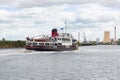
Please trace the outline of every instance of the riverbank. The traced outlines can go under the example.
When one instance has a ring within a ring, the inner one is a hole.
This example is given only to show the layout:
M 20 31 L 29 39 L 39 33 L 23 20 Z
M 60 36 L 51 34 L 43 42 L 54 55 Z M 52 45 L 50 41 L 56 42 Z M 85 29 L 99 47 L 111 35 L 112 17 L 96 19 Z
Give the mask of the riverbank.
M 0 48 L 23 48 L 25 45 L 25 41 L 21 41 L 19 40 L 17 41 L 0 41 Z

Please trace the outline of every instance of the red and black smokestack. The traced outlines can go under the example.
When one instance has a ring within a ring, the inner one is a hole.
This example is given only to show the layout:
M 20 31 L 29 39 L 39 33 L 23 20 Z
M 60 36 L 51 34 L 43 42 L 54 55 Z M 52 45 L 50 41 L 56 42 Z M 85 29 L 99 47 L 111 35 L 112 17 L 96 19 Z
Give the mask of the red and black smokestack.
M 58 36 L 57 29 L 52 29 L 52 37 L 54 37 Z

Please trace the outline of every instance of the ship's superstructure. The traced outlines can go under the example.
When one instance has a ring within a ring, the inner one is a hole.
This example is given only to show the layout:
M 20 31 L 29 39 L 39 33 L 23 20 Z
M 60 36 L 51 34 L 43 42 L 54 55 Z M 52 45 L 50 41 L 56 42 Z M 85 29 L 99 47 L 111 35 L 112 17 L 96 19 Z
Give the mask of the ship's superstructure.
M 57 29 L 53 29 L 51 35 L 52 36 L 44 35 L 38 36 L 30 38 L 29 37 L 25 38 L 28 40 L 26 40 L 26 44 L 25 48 L 29 50 L 33 50 L 46 51 L 60 51 L 69 50 L 73 50 L 77 49 L 77 40 L 73 38 L 72 34 L 68 33 L 59 33 L 58 34 Z

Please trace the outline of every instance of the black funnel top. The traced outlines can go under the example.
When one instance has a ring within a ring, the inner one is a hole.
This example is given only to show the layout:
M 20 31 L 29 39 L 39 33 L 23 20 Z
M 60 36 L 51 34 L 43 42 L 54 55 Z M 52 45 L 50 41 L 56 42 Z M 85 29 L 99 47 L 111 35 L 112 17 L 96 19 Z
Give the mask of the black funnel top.
M 57 29 L 52 29 L 52 32 L 57 32 Z

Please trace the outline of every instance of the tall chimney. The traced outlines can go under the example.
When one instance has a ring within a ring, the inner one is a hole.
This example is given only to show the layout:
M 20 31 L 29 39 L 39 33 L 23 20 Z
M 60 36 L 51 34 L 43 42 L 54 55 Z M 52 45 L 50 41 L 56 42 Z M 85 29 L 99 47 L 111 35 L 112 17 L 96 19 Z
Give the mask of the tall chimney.
M 114 45 L 116 45 L 116 25 L 114 28 Z
M 78 32 L 78 40 L 80 43 L 80 32 Z

